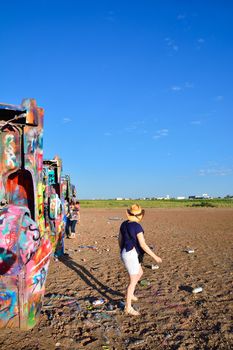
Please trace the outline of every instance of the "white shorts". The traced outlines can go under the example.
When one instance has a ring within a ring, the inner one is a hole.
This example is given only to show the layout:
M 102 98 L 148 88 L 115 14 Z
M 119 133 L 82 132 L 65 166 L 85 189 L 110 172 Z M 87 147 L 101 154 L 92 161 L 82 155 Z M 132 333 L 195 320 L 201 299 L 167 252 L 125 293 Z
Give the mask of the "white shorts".
M 141 265 L 140 264 L 138 258 L 138 254 L 135 248 L 127 252 L 126 251 L 125 247 L 122 251 L 121 256 L 121 258 L 130 276 L 131 275 L 136 275 L 139 273 Z

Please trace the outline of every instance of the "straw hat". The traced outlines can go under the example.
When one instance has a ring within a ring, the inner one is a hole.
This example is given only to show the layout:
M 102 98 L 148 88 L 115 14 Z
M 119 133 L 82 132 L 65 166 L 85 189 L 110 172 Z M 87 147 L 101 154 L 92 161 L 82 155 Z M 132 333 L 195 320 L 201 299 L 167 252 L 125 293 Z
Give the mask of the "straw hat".
M 133 204 L 128 210 L 127 208 L 126 214 L 128 218 L 128 220 L 133 221 L 140 222 L 144 216 L 145 212 L 145 210 L 141 208 L 141 206 L 137 204 Z

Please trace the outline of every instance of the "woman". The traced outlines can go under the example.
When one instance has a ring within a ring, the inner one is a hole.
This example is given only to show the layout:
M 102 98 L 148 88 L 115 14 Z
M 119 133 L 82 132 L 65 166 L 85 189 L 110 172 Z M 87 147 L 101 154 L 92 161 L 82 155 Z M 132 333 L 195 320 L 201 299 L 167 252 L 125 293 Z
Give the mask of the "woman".
M 132 301 L 137 301 L 137 298 L 134 294 L 135 288 L 137 283 L 143 275 L 143 271 L 140 263 L 144 253 L 145 252 L 153 258 L 157 263 L 161 263 L 162 259 L 153 253 L 146 243 L 144 237 L 144 231 L 142 227 L 139 223 L 143 219 L 145 212 L 138 204 L 133 204 L 126 212 L 128 220 L 123 222 L 121 225 L 119 235 L 119 244 L 121 251 L 121 257 L 124 264 L 128 272 L 129 276 L 129 284 L 127 288 L 126 297 L 125 313 L 136 316 L 141 314 L 132 307 Z
M 70 225 L 71 229 L 71 235 L 69 237 L 71 238 L 75 238 L 75 232 L 76 224 L 79 223 L 80 223 L 80 210 L 79 212 L 80 206 L 78 201 L 75 202 L 71 203 L 70 207 L 69 220 Z

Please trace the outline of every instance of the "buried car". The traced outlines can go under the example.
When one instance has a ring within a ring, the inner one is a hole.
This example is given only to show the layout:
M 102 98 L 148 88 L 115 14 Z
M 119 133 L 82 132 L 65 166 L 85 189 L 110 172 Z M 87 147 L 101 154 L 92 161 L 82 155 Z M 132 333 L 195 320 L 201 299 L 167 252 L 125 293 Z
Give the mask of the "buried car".
M 44 113 L 43 109 L 38 107 L 34 99 L 25 99 L 20 106 L 0 104 L 0 152 L 1 156 L 0 163 L 0 288 L 0 328 L 18 328 L 26 330 L 32 328 L 38 321 L 41 309 L 49 263 L 52 251 L 51 243 L 45 227 L 44 208 L 43 161 L 43 119 Z

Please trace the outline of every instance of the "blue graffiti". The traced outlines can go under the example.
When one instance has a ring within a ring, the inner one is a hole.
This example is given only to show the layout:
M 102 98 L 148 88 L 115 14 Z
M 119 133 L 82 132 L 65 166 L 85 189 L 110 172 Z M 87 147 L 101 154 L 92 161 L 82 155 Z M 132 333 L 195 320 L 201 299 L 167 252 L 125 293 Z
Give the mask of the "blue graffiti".
M 4 320 L 4 321 L 14 317 L 16 315 L 15 310 L 15 309 L 17 306 L 17 296 L 16 292 L 12 291 L 0 291 L 0 319 Z
M 40 272 L 41 273 L 39 273 L 33 277 L 33 282 L 34 286 L 33 291 L 34 293 L 34 291 L 39 284 L 41 290 L 41 288 L 42 288 L 45 282 L 46 278 L 46 272 L 45 268 L 42 268 Z

